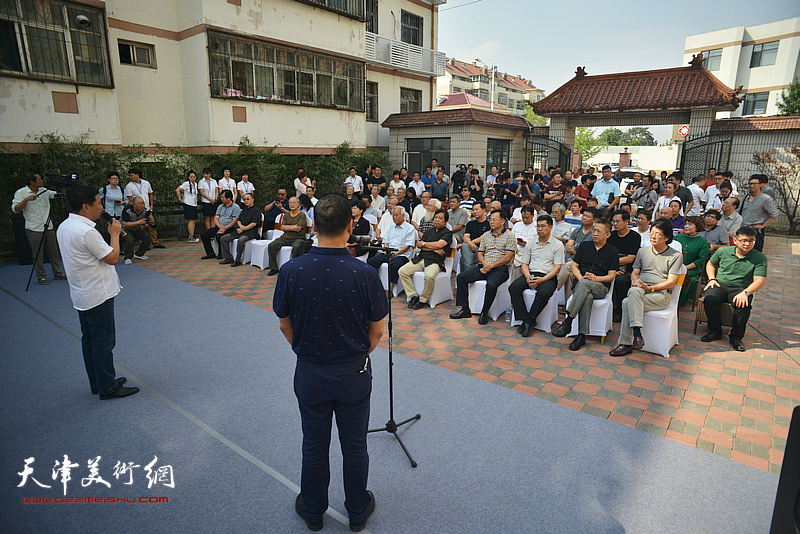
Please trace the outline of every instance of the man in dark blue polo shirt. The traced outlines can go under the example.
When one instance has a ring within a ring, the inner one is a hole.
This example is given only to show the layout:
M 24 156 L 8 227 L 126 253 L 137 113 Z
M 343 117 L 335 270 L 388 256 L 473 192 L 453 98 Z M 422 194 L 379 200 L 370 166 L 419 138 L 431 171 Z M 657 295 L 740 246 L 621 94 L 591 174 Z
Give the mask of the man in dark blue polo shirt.
M 311 531 L 323 528 L 322 517 L 328 506 L 329 456 L 332 416 L 335 411 L 343 456 L 345 503 L 352 531 L 362 531 L 375 507 L 374 495 L 366 489 L 369 463 L 366 440 L 370 408 L 371 367 L 368 355 L 378 345 L 384 330 L 384 318 L 388 312 L 388 301 L 376 270 L 353 257 L 345 247 L 352 228 L 351 207 L 342 196 L 331 195 L 320 200 L 315 208 L 314 229 L 320 243 L 308 253 L 289 262 L 280 270 L 273 298 L 273 308 L 280 319 L 280 328 L 297 356 L 294 386 L 300 409 L 303 433 L 301 491 L 296 500 L 296 511 Z

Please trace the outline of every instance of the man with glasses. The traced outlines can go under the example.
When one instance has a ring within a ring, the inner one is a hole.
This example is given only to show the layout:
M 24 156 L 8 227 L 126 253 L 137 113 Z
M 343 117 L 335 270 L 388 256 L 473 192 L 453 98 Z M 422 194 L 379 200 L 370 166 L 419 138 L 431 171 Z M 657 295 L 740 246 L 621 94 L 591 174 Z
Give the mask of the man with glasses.
M 750 314 L 753 294 L 764 285 L 767 273 L 767 257 L 755 248 L 757 231 L 749 226 L 743 226 L 737 230 L 734 240 L 736 246 L 719 248 L 709 260 L 706 268 L 709 281 L 705 287 L 703 303 L 708 320 L 708 333 L 700 339 L 704 342 L 710 342 L 722 338 L 722 329 L 720 308 L 723 303 L 733 303 L 733 325 L 729 334 L 730 347 L 738 351 L 745 351 L 742 341 Z
M 762 193 L 762 175 L 758 174 L 753 174 L 750 178 L 748 182 L 749 195 L 745 198 L 740 209 L 740 213 L 742 217 L 742 226 L 750 226 L 756 231 L 756 236 L 755 249 L 760 252 L 763 251 L 764 241 L 764 234 L 765 228 L 775 220 L 779 214 L 775 201 L 768 195 Z

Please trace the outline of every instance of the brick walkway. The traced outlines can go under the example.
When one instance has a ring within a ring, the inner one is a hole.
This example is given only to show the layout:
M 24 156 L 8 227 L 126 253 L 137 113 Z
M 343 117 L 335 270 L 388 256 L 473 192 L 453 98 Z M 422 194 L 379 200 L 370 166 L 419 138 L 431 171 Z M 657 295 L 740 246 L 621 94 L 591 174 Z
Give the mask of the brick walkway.
M 481 327 L 475 319 L 454 321 L 446 317 L 454 308 L 454 302 L 442 303 L 434 309 L 408 310 L 403 295 L 392 303 L 396 351 L 426 362 L 666 438 L 684 443 L 759 469 L 779 473 L 792 409 L 800 400 L 800 300 L 791 297 L 800 291 L 800 241 L 769 235 L 765 250 L 770 260 L 767 284 L 759 293 L 744 342 L 747 352 L 730 351 L 726 337 L 709 345 L 699 341 L 706 329 L 700 324 L 697 335 L 692 335 L 694 313 L 689 308 L 680 309 L 679 344 L 671 350 L 669 359 L 638 352 L 627 358 L 611 358 L 607 353 L 617 342 L 618 324 L 601 345 L 598 338 L 589 337 L 587 345 L 577 352 L 567 350 L 570 339 L 559 339 L 538 330 L 525 340 L 501 320 Z M 167 249 L 149 251 L 150 260 L 136 263 L 175 278 L 270 311 L 275 278 L 250 265 L 234 268 L 219 265 L 215 260 L 201 261 L 202 245 L 167 240 Z M 385 336 L 380 346 L 388 349 Z M 779 345 L 778 349 L 766 336 Z

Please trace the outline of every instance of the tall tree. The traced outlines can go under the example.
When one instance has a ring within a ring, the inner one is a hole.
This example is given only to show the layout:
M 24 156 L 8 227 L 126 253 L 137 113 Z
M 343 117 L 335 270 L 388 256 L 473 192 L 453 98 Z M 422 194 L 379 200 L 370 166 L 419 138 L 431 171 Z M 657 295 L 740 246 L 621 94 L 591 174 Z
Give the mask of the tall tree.
M 598 139 L 594 137 L 594 129 L 587 127 L 577 127 L 575 134 L 575 151 L 581 153 L 583 161 L 587 161 L 596 155 L 601 150 Z
M 620 129 L 616 128 L 607 128 L 599 135 L 598 140 L 601 145 L 608 146 L 619 146 L 623 144 L 623 133 Z
M 800 144 L 793 147 L 785 147 L 773 149 L 769 151 L 756 152 L 750 161 L 757 166 L 761 172 L 769 176 L 769 183 L 775 190 L 777 194 L 776 203 L 779 211 L 786 215 L 789 223 L 789 235 L 793 235 L 800 224 L 800 180 Z
M 645 127 L 633 127 L 624 132 L 622 138 L 623 144 L 647 146 L 653 146 L 656 144 L 652 133 Z
M 781 96 L 777 103 L 780 115 L 785 116 L 800 116 L 800 80 L 795 76 L 793 83 L 790 85 L 788 94 L 784 91 L 782 91 Z

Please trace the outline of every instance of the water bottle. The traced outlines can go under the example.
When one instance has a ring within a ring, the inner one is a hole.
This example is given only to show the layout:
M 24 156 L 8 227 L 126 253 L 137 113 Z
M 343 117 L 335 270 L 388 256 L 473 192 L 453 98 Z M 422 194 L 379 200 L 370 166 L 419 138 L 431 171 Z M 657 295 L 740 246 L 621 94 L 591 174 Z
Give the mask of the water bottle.
M 506 323 L 510 323 L 512 314 L 511 308 L 512 307 L 508 306 L 505 312 L 505 321 Z

